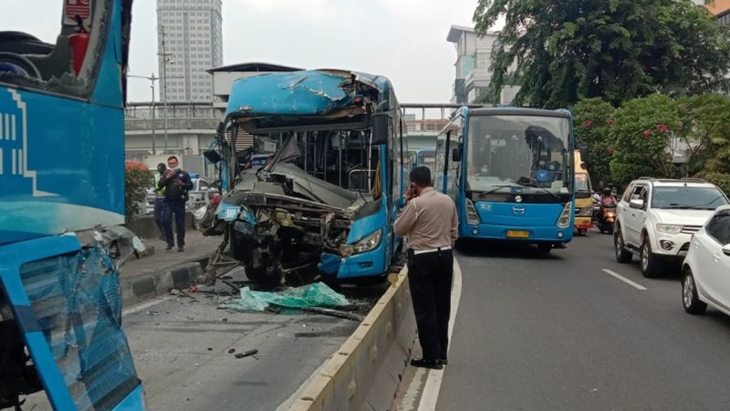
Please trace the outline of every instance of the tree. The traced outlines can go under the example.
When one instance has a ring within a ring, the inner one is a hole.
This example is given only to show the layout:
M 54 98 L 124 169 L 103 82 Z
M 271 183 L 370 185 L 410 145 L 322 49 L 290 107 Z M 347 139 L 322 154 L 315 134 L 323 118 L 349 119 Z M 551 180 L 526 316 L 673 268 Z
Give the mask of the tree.
M 660 91 L 668 93 L 697 93 L 725 88 L 730 50 L 726 28 L 717 24 L 706 9 L 695 5 L 689 0 L 479 0 L 474 16 L 477 34 L 485 34 L 500 16 L 506 16 L 506 25 L 499 34 L 492 51 L 492 74 L 489 100 L 495 100 L 505 85 L 517 85 L 521 87 L 514 103 L 546 108 L 569 107 L 583 97 L 602 97 L 615 106 L 628 99 L 644 96 Z
M 664 177 L 677 177 L 677 172 L 672 163 L 673 154 L 670 143 L 676 132 L 681 134 L 685 131 L 680 108 L 677 102 L 665 95 L 655 94 L 648 97 L 635 99 L 626 102 L 614 113 L 614 121 L 610 129 L 609 135 L 615 146 L 610 163 L 611 173 L 617 184 L 624 185 L 641 176 Z
M 147 167 L 142 163 L 129 161 L 125 163 L 125 209 L 126 221 L 128 222 L 140 212 L 140 204 L 145 201 L 146 190 L 151 186 L 151 174 Z
M 574 117 L 574 130 L 576 138 L 576 147 L 588 146 L 590 154 L 590 160 L 587 165 L 594 187 L 599 188 L 600 183 L 611 184 L 610 159 L 615 147 L 609 136 L 610 127 L 613 122 L 613 114 L 615 109 L 609 104 L 598 98 L 581 99 L 572 109 Z
M 717 94 L 704 94 L 685 99 L 681 104 L 685 107 L 687 122 L 692 128 L 692 137 L 687 139 L 687 143 L 690 147 L 689 161 L 691 165 L 690 174 L 698 174 L 721 187 L 726 193 L 730 194 L 730 98 Z

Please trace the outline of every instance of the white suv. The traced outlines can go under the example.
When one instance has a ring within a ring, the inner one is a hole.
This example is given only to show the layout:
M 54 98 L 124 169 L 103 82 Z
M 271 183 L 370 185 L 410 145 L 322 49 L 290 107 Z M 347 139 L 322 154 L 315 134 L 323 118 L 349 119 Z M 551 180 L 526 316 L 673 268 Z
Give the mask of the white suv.
M 617 261 L 621 263 L 630 263 L 633 253 L 640 256 L 642 274 L 646 277 L 653 277 L 659 274 L 659 267 L 662 262 L 673 263 L 680 263 L 686 256 L 693 234 L 701 228 L 717 207 L 730 203 L 727 197 L 717 186 L 700 179 L 683 179 L 679 180 L 642 178 L 632 182 L 626 190 L 618 205 L 614 234 L 614 245 Z

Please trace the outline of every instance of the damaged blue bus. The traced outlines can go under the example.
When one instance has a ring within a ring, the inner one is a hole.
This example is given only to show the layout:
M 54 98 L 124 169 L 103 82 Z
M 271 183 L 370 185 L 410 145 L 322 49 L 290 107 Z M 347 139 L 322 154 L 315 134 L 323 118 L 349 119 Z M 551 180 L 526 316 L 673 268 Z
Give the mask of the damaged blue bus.
M 47 22 L 46 26 L 59 28 L 54 38 L 41 39 L 22 30 L 44 26 L 38 15 L 25 24 L 4 18 L 0 33 L 0 409 L 109 410 L 145 410 L 143 391 L 121 323 L 123 310 L 118 267 L 133 254 L 144 249 L 139 239 L 120 225 L 124 224 L 124 116 L 125 82 L 132 0 L 49 1 L 37 0 L 37 7 L 57 10 L 58 22 Z M 12 13 L 12 6 L 5 4 L 5 12 Z
M 230 242 L 230 255 L 243 264 L 248 278 L 261 283 L 308 282 L 319 276 L 340 281 L 384 278 L 401 243 L 393 234 L 392 226 L 403 203 L 405 186 L 405 154 L 407 150 L 399 106 L 390 81 L 385 77 L 340 70 L 310 70 L 268 74 L 238 80 L 233 85 L 225 118 L 218 130 L 219 150 L 210 156 L 220 160 L 223 195 L 213 225 L 206 232 L 224 235 L 224 242 Z M 263 167 L 252 167 L 248 159 L 260 153 L 274 153 Z M 237 139 L 242 135 L 253 136 L 253 146 L 241 149 Z

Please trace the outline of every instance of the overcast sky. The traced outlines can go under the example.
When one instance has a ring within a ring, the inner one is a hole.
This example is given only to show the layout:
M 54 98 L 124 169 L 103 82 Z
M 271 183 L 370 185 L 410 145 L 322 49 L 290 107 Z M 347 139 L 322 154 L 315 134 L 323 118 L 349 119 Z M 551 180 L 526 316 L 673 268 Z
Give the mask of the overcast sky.
M 478 0 L 223 0 L 223 35 L 224 64 L 258 61 L 308 68 L 343 68 L 383 75 L 391 78 L 400 102 L 419 103 L 447 102 L 451 99 L 456 53 L 453 44 L 447 42 L 446 37 L 451 24 L 473 26 L 471 18 Z M 19 2 L 15 1 L 0 14 L 0 30 L 19 30 L 31 33 L 46 41 L 55 41 L 59 26 L 62 0 L 26 0 Z M 156 52 L 156 0 L 134 0 L 130 64 L 130 74 L 148 76 L 153 72 L 158 75 Z M 149 81 L 141 79 L 129 79 L 129 101 L 150 101 Z

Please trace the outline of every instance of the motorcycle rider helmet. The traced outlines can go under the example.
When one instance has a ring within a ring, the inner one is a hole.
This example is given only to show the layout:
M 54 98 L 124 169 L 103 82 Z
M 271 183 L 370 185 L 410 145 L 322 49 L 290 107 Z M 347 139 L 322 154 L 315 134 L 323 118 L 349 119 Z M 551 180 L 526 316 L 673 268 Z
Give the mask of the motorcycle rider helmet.
M 608 196 L 612 195 L 612 189 L 610 187 L 606 187 L 602 189 L 602 194 Z

